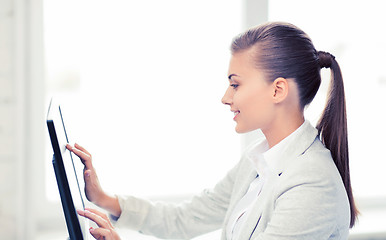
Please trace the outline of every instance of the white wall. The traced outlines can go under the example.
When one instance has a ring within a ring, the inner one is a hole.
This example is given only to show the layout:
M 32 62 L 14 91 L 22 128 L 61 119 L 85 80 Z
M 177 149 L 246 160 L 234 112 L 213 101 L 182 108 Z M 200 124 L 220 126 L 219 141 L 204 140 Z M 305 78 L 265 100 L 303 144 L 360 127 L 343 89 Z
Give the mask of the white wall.
M 43 159 L 42 143 L 44 122 L 43 105 L 44 82 L 43 75 L 42 46 L 41 1 L 32 0 L 28 1 L 14 0 L 0 0 L 0 117 L 0 235 L 2 239 L 33 239 L 37 226 L 35 219 L 36 213 L 40 210 L 38 206 L 39 196 L 43 191 L 41 177 L 36 175 L 39 165 Z
M 17 114 L 16 109 L 17 104 L 16 95 L 16 84 L 13 69 L 14 52 L 13 51 L 15 45 L 13 40 L 14 26 L 15 19 L 11 0 L 0 0 L 0 80 L 0 235 L 5 239 L 16 239 L 18 235 L 16 227 L 20 220 L 15 211 L 19 212 L 21 201 L 19 200 L 21 193 L 20 188 L 22 180 L 18 171 L 20 155 L 15 151 L 17 143 L 17 135 L 15 135 L 17 125 L 14 120 Z

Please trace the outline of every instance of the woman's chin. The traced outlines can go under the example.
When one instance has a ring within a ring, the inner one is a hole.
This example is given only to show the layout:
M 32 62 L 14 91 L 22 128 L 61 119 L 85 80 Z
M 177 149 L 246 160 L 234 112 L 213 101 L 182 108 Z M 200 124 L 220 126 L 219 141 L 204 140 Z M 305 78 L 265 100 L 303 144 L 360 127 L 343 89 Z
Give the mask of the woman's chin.
M 237 125 L 236 124 L 235 130 L 238 134 L 242 134 L 246 133 L 251 132 L 258 129 L 259 128 L 247 128 Z
M 246 133 L 251 131 L 249 130 L 247 130 L 241 127 L 237 126 L 235 128 L 236 133 L 241 134 Z

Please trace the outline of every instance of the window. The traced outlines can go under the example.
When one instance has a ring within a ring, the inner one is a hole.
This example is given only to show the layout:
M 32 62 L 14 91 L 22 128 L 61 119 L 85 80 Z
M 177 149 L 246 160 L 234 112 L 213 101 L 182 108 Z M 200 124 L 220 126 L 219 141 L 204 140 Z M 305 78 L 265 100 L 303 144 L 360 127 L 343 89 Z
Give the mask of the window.
M 228 107 L 221 104 L 220 100 L 228 84 L 227 70 L 230 53 L 229 48 L 232 38 L 241 31 L 241 4 L 233 1 L 116 1 L 50 1 L 44 1 L 45 13 L 45 43 L 47 74 L 47 105 L 51 96 L 60 97 L 70 140 L 83 145 L 93 154 L 96 169 L 103 187 L 112 193 L 152 196 L 182 195 L 196 193 L 206 187 L 212 187 L 240 158 L 240 140 L 234 129 L 233 117 Z M 47 160 L 46 182 L 48 199 L 59 201 L 52 165 Z M 50 159 L 51 149 L 47 149 L 47 158 Z

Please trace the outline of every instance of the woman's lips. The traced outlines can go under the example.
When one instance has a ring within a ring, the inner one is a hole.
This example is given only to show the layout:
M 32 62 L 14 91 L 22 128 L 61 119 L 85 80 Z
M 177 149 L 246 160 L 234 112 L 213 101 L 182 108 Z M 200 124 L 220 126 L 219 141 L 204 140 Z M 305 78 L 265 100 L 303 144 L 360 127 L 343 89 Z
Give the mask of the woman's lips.
M 234 113 L 234 117 L 233 119 L 234 121 L 240 112 L 238 111 L 231 111 Z

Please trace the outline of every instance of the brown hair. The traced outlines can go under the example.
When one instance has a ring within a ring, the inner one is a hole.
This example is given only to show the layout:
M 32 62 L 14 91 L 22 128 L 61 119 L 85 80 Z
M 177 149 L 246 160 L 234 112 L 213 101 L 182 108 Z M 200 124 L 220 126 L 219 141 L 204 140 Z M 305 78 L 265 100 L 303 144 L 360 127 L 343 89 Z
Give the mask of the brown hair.
M 350 182 L 347 128 L 346 107 L 343 80 L 340 68 L 334 56 L 326 52 L 316 51 L 310 38 L 301 30 L 295 26 L 287 23 L 274 22 L 272 23 L 267 23 L 251 29 L 235 38 L 231 46 L 231 50 L 233 54 L 240 51 L 254 47 L 258 56 L 255 60 L 255 64 L 257 68 L 262 70 L 269 81 L 273 81 L 279 77 L 295 79 L 299 92 L 299 101 L 302 109 L 312 101 L 318 91 L 321 81 L 320 70 L 325 67 L 331 69 L 331 80 L 326 105 L 316 127 L 319 131 L 320 139 L 329 150 L 340 174 L 346 190 L 350 205 L 351 218 L 350 221 L 350 227 L 354 226 L 357 217 L 358 211 L 355 205 Z

